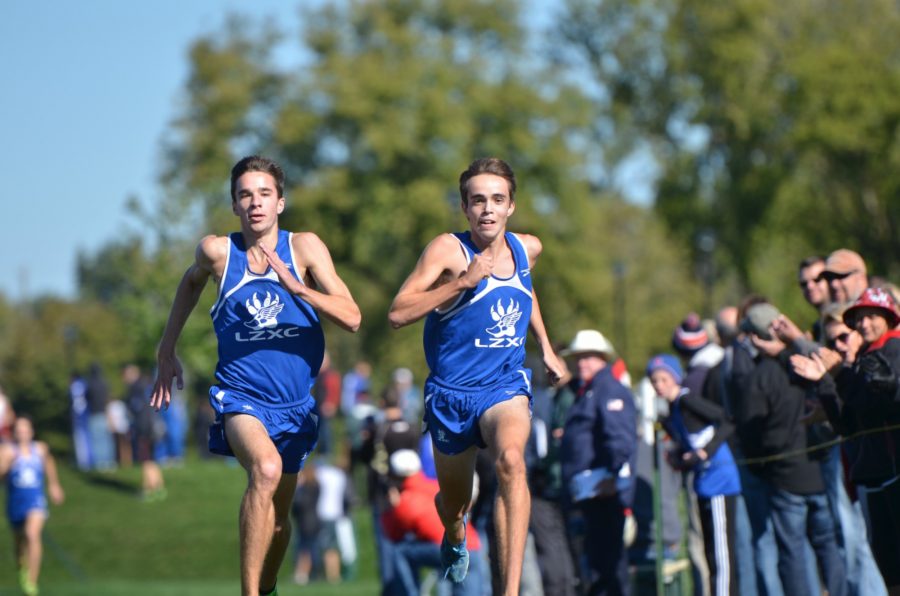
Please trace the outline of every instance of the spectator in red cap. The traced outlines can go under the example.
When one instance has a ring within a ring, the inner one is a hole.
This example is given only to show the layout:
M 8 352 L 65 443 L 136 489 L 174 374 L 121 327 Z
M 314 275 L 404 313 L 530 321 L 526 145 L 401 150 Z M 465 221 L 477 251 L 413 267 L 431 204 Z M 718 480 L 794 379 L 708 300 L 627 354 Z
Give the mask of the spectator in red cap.
M 900 429 L 900 387 L 897 380 L 900 367 L 900 332 L 895 329 L 900 321 L 900 312 L 891 294 L 880 288 L 868 288 L 843 314 L 844 322 L 862 336 L 863 344 L 852 366 L 839 367 L 832 375 L 826 372 L 828 365 L 818 354 L 809 358 L 793 357 L 792 362 L 795 372 L 808 379 L 818 381 L 816 388 L 831 423 L 839 433 L 850 439 L 846 442 L 850 480 L 855 484 L 867 518 L 872 551 L 890 593 L 900 593 Z
M 900 321 L 900 315 L 892 294 L 883 288 L 867 288 L 851 307 L 844 312 L 844 320 L 850 327 L 854 328 L 862 335 L 865 342 L 869 344 L 880 342 L 879 348 L 891 337 L 884 335 L 889 331 L 895 329 Z

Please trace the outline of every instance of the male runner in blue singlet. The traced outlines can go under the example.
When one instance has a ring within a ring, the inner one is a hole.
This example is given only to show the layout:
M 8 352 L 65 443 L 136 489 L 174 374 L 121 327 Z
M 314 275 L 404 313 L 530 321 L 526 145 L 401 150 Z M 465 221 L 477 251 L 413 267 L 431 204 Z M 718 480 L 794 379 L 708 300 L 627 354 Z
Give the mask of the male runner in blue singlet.
M 46 443 L 34 440 L 34 429 L 30 419 L 20 415 L 14 422 L 12 442 L 0 444 L 0 478 L 6 477 L 7 495 L 7 517 L 13 530 L 16 560 L 19 570 L 20 587 L 27 596 L 38 593 L 37 586 L 42 557 L 42 532 L 48 513 L 45 486 L 53 504 L 61 504 L 65 497 L 59 482 L 55 462 Z
M 472 496 L 473 474 L 477 448 L 488 448 L 496 464 L 498 487 L 495 516 L 503 595 L 518 594 L 530 511 L 530 495 L 527 488 L 524 450 L 530 432 L 531 372 L 524 367 L 526 333 L 529 327 L 543 355 L 543 361 L 553 382 L 563 376 L 564 366 L 551 349 L 532 284 L 531 270 L 543 247 L 537 237 L 506 232 L 507 219 L 515 212 L 515 175 L 507 163 L 494 157 L 475 160 L 460 176 L 461 207 L 470 224 L 469 232 L 440 235 L 430 242 L 394 300 L 388 318 L 395 329 L 427 317 L 424 332 L 425 356 L 431 372 L 425 386 L 426 402 L 424 420 L 432 436 L 440 492 L 436 505 L 446 531 L 441 553 L 446 578 L 458 583 L 464 580 L 469 559 L 465 546 L 465 516 Z
M 182 389 L 182 367 L 175 353 L 175 345 L 210 276 L 216 280 L 218 296 L 211 313 L 218 344 L 217 384 L 210 389 L 210 401 L 218 416 L 210 431 L 210 451 L 235 456 L 248 473 L 248 485 L 242 500 L 239 520 L 242 593 L 246 596 L 274 593 L 278 570 L 290 541 L 289 515 L 298 470 L 317 440 L 318 428 L 311 389 L 324 355 L 324 339 L 318 315 L 323 315 L 352 333 L 359 328 L 361 314 L 349 291 L 336 272 L 328 250 L 318 236 L 310 232 L 294 233 L 279 230 L 278 217 L 285 207 L 283 171 L 274 161 L 256 156 L 241 159 L 231 171 L 232 210 L 240 219 L 241 231 L 227 236 L 206 236 L 197 247 L 195 262 L 187 271 L 178 288 L 158 351 L 158 375 L 150 402 L 154 408 L 168 407 L 173 377 Z

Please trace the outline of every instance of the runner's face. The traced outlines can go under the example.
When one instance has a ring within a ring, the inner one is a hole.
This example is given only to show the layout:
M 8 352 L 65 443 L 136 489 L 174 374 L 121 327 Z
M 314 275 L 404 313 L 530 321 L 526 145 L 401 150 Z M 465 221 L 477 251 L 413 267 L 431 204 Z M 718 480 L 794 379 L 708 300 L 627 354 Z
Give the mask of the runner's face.
M 515 211 L 515 204 L 510 197 L 508 182 L 502 177 L 491 174 L 480 174 L 470 179 L 467 184 L 468 202 L 463 205 L 463 210 L 469 222 L 470 228 L 473 234 L 489 242 L 505 233 L 508 218 Z
M 264 232 L 277 225 L 278 215 L 284 210 L 284 198 L 278 196 L 275 180 L 269 173 L 253 171 L 244 173 L 236 182 L 233 203 L 233 212 L 240 218 L 242 228 L 258 233 Z
M 19 443 L 26 443 L 32 441 L 34 434 L 33 427 L 30 421 L 24 418 L 17 418 L 13 428 L 13 436 L 15 441 Z

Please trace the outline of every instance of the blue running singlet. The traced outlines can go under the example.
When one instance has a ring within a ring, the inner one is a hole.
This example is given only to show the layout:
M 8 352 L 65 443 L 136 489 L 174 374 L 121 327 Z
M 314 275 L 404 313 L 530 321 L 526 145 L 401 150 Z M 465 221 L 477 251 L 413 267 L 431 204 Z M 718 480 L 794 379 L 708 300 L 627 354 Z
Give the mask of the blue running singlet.
M 233 233 L 230 237 L 228 256 L 218 291 L 218 299 L 210 311 L 218 342 L 218 362 L 215 375 L 219 383 L 209 391 L 211 398 L 219 401 L 230 400 L 250 401 L 265 407 L 282 407 L 307 405 L 313 401 L 310 391 L 322 362 L 324 353 L 324 337 L 318 316 L 313 307 L 284 288 L 271 268 L 264 274 L 254 274 L 249 268 L 242 233 Z M 291 233 L 281 230 L 279 234 L 275 252 L 300 281 L 291 246 Z
M 521 239 L 507 231 L 505 238 L 513 256 L 515 271 L 511 277 L 503 279 L 492 275 L 461 294 L 455 302 L 446 309 L 431 311 L 426 320 L 424 330 L 424 351 L 431 374 L 429 380 L 447 388 L 468 391 L 508 382 L 511 376 L 522 370 L 525 357 L 525 344 L 532 308 L 532 282 L 527 254 Z M 480 251 L 471 239 L 470 232 L 454 233 L 463 250 L 468 263 Z
M 28 455 L 21 452 L 17 446 L 13 446 L 14 452 L 13 462 L 7 478 L 7 515 L 10 522 L 15 526 L 21 525 L 25 520 L 29 512 L 37 510 L 46 513 L 47 509 L 47 504 L 44 492 L 44 463 L 43 458 L 38 452 L 36 443 L 31 443 Z

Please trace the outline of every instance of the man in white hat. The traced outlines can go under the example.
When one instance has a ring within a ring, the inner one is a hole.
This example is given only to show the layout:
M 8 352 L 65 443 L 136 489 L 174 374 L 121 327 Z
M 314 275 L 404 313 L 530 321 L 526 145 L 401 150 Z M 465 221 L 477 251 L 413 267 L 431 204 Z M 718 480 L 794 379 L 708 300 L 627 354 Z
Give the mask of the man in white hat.
M 573 364 L 577 387 L 576 399 L 568 411 L 561 448 L 562 475 L 569 499 L 581 512 L 585 521 L 585 553 L 588 564 L 587 591 L 591 593 L 628 594 L 627 552 L 623 540 L 626 509 L 631 507 L 635 490 L 632 472 L 636 465 L 637 443 L 637 418 L 633 394 L 614 374 L 612 365 L 616 358 L 614 346 L 597 330 L 578 331 L 570 346 L 560 354 Z

